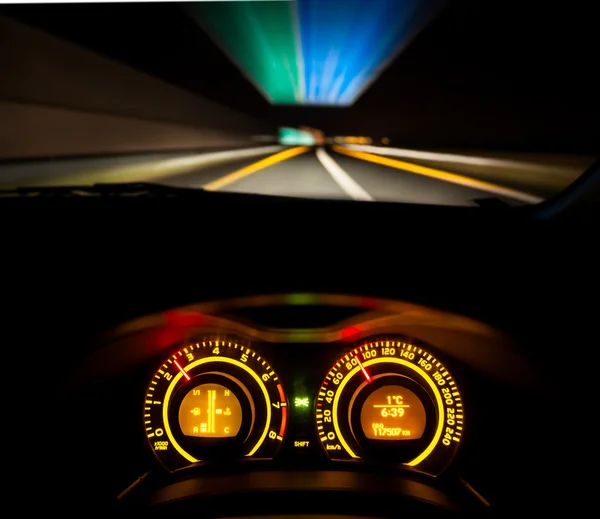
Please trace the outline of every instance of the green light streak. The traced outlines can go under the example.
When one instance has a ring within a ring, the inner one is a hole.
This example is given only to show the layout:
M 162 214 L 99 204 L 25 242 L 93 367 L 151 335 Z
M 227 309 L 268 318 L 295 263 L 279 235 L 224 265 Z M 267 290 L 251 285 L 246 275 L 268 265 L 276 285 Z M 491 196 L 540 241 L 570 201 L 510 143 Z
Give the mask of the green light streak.
M 302 101 L 302 84 L 297 56 L 294 2 L 200 2 L 189 6 L 189 11 L 197 22 L 222 49 L 271 103 L 282 104 L 294 104 Z

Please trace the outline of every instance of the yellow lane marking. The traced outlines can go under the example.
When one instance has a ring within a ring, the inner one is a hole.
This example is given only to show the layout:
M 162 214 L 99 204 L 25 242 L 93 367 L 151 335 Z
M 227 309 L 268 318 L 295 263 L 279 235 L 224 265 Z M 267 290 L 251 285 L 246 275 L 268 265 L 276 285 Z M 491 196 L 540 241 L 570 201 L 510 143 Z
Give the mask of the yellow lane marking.
M 276 164 L 308 151 L 312 148 L 308 146 L 299 146 L 275 154 L 265 158 L 207 184 L 203 186 L 203 189 L 209 191 L 216 191 L 253 173 L 272 165 Z
M 336 152 L 350 156 L 358 159 L 383 165 L 413 173 L 479 190 L 490 192 L 499 195 L 504 196 L 529 203 L 539 203 L 542 199 L 533 195 L 509 188 L 504 187 L 488 182 L 471 178 L 441 170 L 418 165 L 365 152 L 357 151 L 334 145 L 332 148 Z
M 98 183 L 149 182 L 156 182 L 161 183 L 168 178 L 236 160 L 261 156 L 279 151 L 284 147 L 277 145 L 204 153 L 184 154 L 169 158 L 160 158 L 160 152 L 156 153 L 159 157 L 152 159 L 145 158 L 141 156 L 139 161 L 123 164 L 97 166 L 95 159 L 71 159 L 81 163 L 81 169 L 76 173 L 52 175 L 46 174 L 46 178 L 41 178 L 44 174 L 41 169 L 37 179 L 29 180 L 25 184 L 16 177 L 14 181 L 2 183 L 8 188 L 17 187 L 23 185 L 39 187 L 54 186 L 92 185 Z M 114 157 L 106 156 L 108 162 Z M 72 161 L 66 156 L 65 161 Z M 105 159 L 100 157 L 100 163 Z

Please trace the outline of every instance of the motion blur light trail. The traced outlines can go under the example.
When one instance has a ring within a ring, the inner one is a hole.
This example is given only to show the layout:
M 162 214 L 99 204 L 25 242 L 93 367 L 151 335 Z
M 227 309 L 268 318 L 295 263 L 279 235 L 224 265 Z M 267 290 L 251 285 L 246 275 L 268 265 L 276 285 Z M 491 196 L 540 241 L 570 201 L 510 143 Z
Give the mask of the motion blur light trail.
M 308 132 L 299 129 L 283 127 L 279 129 L 279 143 L 282 145 L 287 145 L 298 146 L 302 145 L 311 146 L 315 145 L 315 140 L 312 134 Z
M 297 33 L 295 26 L 295 2 L 286 1 L 248 2 L 202 2 L 189 5 L 189 11 L 197 22 L 213 40 L 245 74 L 271 104 L 293 104 L 302 103 L 303 96 L 300 66 L 303 60 L 297 55 L 298 47 L 295 40 Z
M 307 146 L 298 146 L 275 154 L 258 161 L 214 181 L 202 186 L 205 191 L 216 191 L 230 184 L 238 181 L 252 174 L 265 168 L 289 159 L 298 155 L 308 152 L 311 148 Z
M 351 106 L 393 59 L 438 11 L 442 3 L 436 0 L 297 0 L 300 35 L 304 64 L 305 104 Z
M 386 166 L 400 170 L 446 182 L 463 186 L 474 189 L 478 189 L 484 192 L 493 193 L 499 196 L 503 196 L 524 202 L 534 204 L 544 200 L 539 197 L 513 189 L 500 186 L 492 183 L 445 171 L 439 169 L 422 166 L 365 152 L 345 148 L 340 146 L 334 145 L 332 149 L 338 153 L 353 157 L 362 160 Z
M 189 9 L 194 18 L 272 104 L 287 104 L 341 106 L 351 106 L 410 41 L 439 11 L 445 0 L 284 0 L 264 2 L 204 2 L 193 4 Z

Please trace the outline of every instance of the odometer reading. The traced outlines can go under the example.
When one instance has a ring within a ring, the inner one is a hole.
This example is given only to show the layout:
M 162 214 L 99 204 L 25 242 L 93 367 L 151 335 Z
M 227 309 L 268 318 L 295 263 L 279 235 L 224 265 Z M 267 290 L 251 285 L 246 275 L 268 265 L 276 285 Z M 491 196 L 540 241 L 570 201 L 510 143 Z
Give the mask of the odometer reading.
M 425 407 L 417 395 L 405 387 L 399 386 L 383 386 L 371 393 L 364 402 L 361 411 L 361 423 L 365 436 L 370 439 L 383 439 L 387 438 L 411 440 L 421 438 L 425 430 L 427 420 Z
M 170 471 L 205 460 L 233 459 L 245 456 L 253 458 L 271 458 L 276 454 L 284 438 L 287 421 L 287 404 L 282 385 L 273 369 L 259 354 L 238 341 L 218 338 L 188 345 L 171 355 L 156 372 L 147 390 L 144 406 L 144 426 L 150 446 L 158 460 Z
M 316 404 L 316 426 L 318 435 L 329 457 L 336 460 L 349 460 L 361 458 L 370 458 L 405 464 L 434 475 L 441 473 L 455 455 L 462 435 L 464 420 L 463 404 L 458 387 L 447 369 L 432 355 L 420 347 L 399 340 L 382 340 L 363 343 L 339 359 L 326 376 L 320 389 Z

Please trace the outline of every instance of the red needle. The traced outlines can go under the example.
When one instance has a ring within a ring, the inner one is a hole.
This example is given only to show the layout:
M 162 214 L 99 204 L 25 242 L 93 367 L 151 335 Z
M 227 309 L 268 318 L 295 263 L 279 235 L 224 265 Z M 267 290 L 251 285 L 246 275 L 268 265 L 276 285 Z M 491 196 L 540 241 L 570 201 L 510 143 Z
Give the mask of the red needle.
M 183 375 L 189 382 L 190 378 L 190 377 L 184 370 L 176 360 L 174 362 L 177 367 Z
M 366 379 L 369 383 L 371 380 L 371 378 L 365 369 L 360 360 L 357 356 L 358 365 L 359 365 L 366 378 Z

